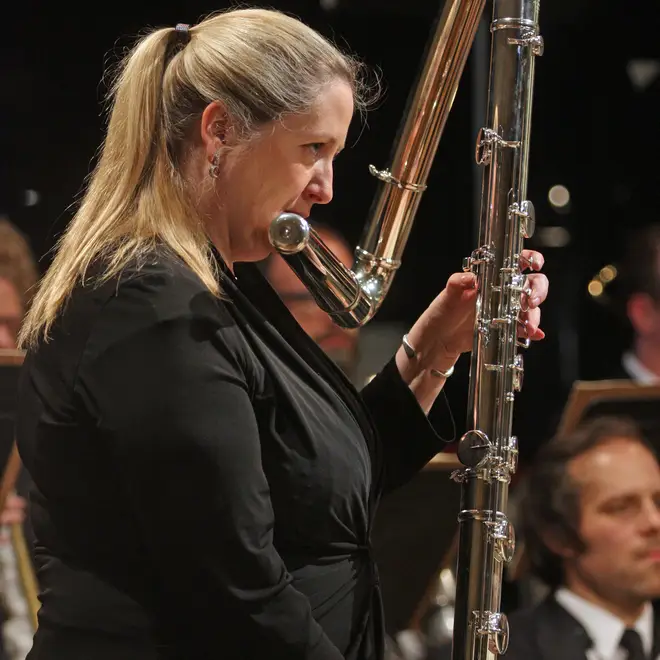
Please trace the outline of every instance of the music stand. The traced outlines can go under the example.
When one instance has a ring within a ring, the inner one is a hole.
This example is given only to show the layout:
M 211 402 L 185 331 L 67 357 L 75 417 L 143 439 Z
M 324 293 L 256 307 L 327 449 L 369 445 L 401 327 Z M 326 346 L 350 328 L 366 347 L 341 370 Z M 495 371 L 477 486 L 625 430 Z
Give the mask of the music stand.
M 559 425 L 559 433 L 564 434 L 572 431 L 581 423 L 597 416 L 610 415 L 630 417 L 638 424 L 646 438 L 660 451 L 660 385 L 641 385 L 629 380 L 605 380 L 603 381 L 579 381 L 574 384 Z
M 24 359 L 24 351 L 0 349 L 0 466 L 2 466 L 2 478 L 0 482 L 0 511 L 4 508 L 7 497 L 15 491 L 21 472 L 22 465 L 14 438 L 15 423 L 17 408 L 17 396 L 20 368 Z M 34 631 L 37 627 L 37 614 L 39 607 L 37 580 L 22 524 L 16 522 L 10 526 L 12 546 L 14 550 L 19 577 L 29 611 Z

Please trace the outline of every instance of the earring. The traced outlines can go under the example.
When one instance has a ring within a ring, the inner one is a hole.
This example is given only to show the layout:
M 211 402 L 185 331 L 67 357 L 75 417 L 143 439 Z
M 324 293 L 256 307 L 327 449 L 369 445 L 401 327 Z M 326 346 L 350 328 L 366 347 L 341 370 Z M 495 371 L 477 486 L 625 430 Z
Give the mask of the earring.
M 211 166 L 209 168 L 209 174 L 213 179 L 218 178 L 220 171 L 219 163 L 220 159 L 220 155 L 219 151 L 214 154 L 211 162 Z

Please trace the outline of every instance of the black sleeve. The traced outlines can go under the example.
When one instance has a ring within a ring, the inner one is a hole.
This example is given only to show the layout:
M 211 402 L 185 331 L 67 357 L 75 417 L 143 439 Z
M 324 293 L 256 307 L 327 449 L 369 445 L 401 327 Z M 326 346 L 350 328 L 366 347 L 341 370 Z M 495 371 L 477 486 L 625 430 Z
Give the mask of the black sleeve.
M 361 391 L 361 395 L 375 422 L 383 452 L 385 471 L 384 492 L 388 492 L 407 482 L 436 454 L 446 446 L 442 439 L 435 431 L 413 393 L 401 377 L 393 357 L 378 375 L 369 382 Z
M 263 652 L 259 657 L 316 660 L 340 660 L 344 658 L 313 618 L 308 598 L 291 586 L 291 578 L 273 544 L 274 518 L 267 481 L 262 469 L 259 432 L 239 356 L 227 346 L 227 337 L 238 331 L 217 319 L 222 305 L 204 291 L 187 300 L 158 280 L 145 276 L 124 285 L 104 309 L 89 340 L 79 373 L 78 388 L 89 401 L 93 400 L 101 426 L 119 470 L 128 501 L 132 507 L 166 599 L 182 611 L 200 612 L 206 621 L 224 622 L 229 614 L 240 624 L 236 637 L 249 635 L 249 647 Z M 217 631 L 211 626 L 199 635 L 208 635 L 208 648 L 218 648 Z

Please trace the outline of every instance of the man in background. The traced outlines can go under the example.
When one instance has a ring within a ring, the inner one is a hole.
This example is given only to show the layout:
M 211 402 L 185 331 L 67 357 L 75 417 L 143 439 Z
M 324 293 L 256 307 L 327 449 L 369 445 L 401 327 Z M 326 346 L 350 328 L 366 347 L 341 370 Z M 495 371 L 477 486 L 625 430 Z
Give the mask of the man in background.
M 586 422 L 574 432 L 554 439 L 540 449 L 526 483 L 526 496 L 523 500 L 523 536 L 532 573 L 547 585 L 550 594 L 537 605 L 511 613 L 509 648 L 502 658 L 510 660 L 656 660 L 660 655 L 660 617 L 652 603 L 660 596 L 660 467 L 650 446 L 632 421 L 613 417 L 599 417 Z M 450 646 L 428 655 L 429 660 L 449 660 Z
M 634 233 L 629 242 L 626 255 L 620 269 L 620 275 L 624 291 L 625 314 L 632 328 L 633 340 L 628 350 L 624 352 L 619 369 L 614 371 L 613 376 L 631 379 L 640 384 L 653 384 L 660 383 L 660 224 L 655 223 L 647 226 Z
M 612 327 L 611 340 L 599 348 L 599 352 L 584 376 L 589 380 L 626 379 L 641 385 L 660 383 L 660 223 L 655 222 L 636 229 L 626 238 L 624 254 L 617 266 L 615 277 L 607 283 L 606 294 L 598 297 L 615 317 L 608 320 L 623 322 L 623 328 Z M 625 337 L 620 334 L 619 330 L 624 330 Z
M 552 591 L 542 604 L 511 616 L 511 650 L 504 656 L 513 660 L 531 657 L 556 659 L 585 655 L 586 659 L 623 660 L 646 660 L 660 656 L 660 619 L 651 602 L 660 596 L 660 469 L 652 448 L 632 421 L 602 416 L 586 422 L 573 433 L 557 438 L 541 449 L 528 480 L 528 496 L 523 502 L 523 534 L 527 544 L 532 570 Z M 543 648 L 552 639 L 552 647 Z
M 320 309 L 307 289 L 281 256 L 273 255 L 266 261 L 266 277 L 303 329 L 353 381 L 355 374 L 358 357 L 358 329 L 349 330 L 336 325 L 328 314 Z M 353 260 L 351 250 L 348 244 L 338 232 L 325 225 L 313 224 L 314 228 L 322 240 L 344 265 L 350 268 Z
M 31 648 L 33 632 L 29 617 L 27 602 L 23 593 L 18 575 L 16 558 L 11 541 L 10 525 L 25 523 L 25 498 L 10 493 L 0 516 L 0 618 L 2 622 L 2 633 L 0 637 L 0 660 L 23 660 Z M 28 241 L 16 227 L 6 219 L 0 217 L 0 350 L 15 349 L 18 331 L 30 300 L 31 294 L 38 278 L 38 269 Z M 11 448 L 11 438 L 3 438 L 1 470 L 3 469 Z
M 0 349 L 16 349 L 16 339 L 23 316 L 29 302 L 30 294 L 37 280 L 37 267 L 27 240 L 8 220 L 0 217 Z
M 305 286 L 280 255 L 271 255 L 264 264 L 264 272 L 270 283 L 303 329 L 342 370 L 359 390 L 367 383 L 369 378 L 379 371 L 399 347 L 402 334 L 401 329 L 374 323 L 362 329 L 349 329 L 343 328 L 333 322 L 330 316 L 319 307 Z M 353 265 L 352 249 L 344 238 L 338 231 L 327 225 L 312 221 L 311 224 L 321 239 L 348 269 Z

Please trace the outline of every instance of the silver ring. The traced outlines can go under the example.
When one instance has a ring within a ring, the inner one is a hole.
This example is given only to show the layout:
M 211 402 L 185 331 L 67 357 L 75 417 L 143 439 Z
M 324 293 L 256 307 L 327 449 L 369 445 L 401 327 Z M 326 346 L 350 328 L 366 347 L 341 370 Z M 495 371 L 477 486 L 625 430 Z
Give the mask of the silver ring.
M 436 369 L 430 368 L 430 372 L 432 376 L 440 378 L 449 378 L 454 372 L 455 367 L 451 366 L 448 370 L 444 371 L 444 372 Z
M 417 358 L 417 353 L 410 343 L 409 343 L 407 334 L 402 337 L 402 344 L 405 352 L 408 358 L 412 360 Z M 432 368 L 430 370 L 430 374 L 435 377 L 442 378 L 449 378 L 454 372 L 454 366 L 451 366 L 448 370 L 444 371 L 439 370 Z
M 415 350 L 409 343 L 407 334 L 405 334 L 402 339 L 403 348 L 406 354 L 409 359 L 414 359 L 418 356 Z

